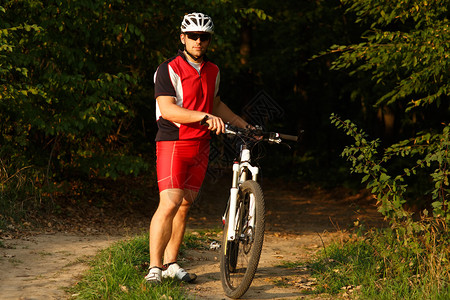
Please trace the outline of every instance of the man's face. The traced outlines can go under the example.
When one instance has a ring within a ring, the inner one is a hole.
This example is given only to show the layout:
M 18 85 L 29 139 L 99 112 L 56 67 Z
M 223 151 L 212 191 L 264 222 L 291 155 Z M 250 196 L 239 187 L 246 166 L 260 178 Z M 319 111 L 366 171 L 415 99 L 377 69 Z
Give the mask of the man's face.
M 203 32 L 185 32 L 187 33 L 182 33 L 180 36 L 181 41 L 185 46 L 187 51 L 194 56 L 199 57 L 203 56 L 206 52 L 211 40 L 211 34 Z

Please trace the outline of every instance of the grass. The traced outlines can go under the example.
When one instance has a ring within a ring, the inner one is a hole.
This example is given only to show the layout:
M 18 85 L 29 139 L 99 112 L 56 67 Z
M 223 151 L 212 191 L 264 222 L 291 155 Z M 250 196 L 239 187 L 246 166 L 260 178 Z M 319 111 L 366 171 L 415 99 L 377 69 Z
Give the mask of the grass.
M 317 258 L 307 264 L 312 276 L 317 278 L 317 285 L 313 293 L 319 294 L 324 293 L 335 295 L 346 293 L 345 295 L 359 299 L 450 299 L 450 247 L 448 232 L 434 232 L 422 233 L 417 236 L 410 235 L 402 237 L 391 230 L 373 231 L 366 234 L 364 238 L 353 239 L 344 243 L 335 243 L 325 248 Z M 285 267 L 295 267 L 304 266 L 304 263 L 295 264 L 291 263 L 285 263 Z
M 117 242 L 110 247 L 100 252 L 90 264 L 90 269 L 78 283 L 68 291 L 73 295 L 71 299 L 191 299 L 186 293 L 183 288 L 183 284 L 173 280 L 164 280 L 161 285 L 153 286 L 148 284 L 144 278 L 148 271 L 149 248 L 148 247 L 148 235 L 141 235 L 127 241 Z M 206 248 L 212 237 L 217 234 L 205 231 L 186 234 L 181 250 L 182 254 L 187 248 Z
M 31 169 L 28 167 L 18 168 L 7 164 L 7 162 L 0 157 L 0 229 L 5 229 L 9 227 L 14 228 L 17 226 L 20 227 L 23 221 L 27 218 L 27 214 L 38 209 L 42 203 L 41 193 L 32 179 L 33 175 Z
M 209 243 L 213 241 L 221 238 L 221 229 L 216 229 L 214 230 L 197 230 L 185 235 L 184 239 L 183 244 L 180 250 L 182 255 L 185 249 L 209 249 Z

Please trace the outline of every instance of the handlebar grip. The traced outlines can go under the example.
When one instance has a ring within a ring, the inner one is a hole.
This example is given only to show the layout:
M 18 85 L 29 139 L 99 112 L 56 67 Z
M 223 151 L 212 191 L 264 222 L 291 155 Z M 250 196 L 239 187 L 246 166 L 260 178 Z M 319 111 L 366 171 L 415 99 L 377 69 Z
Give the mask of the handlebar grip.
M 297 142 L 298 140 L 298 136 L 294 136 L 285 134 L 279 134 L 280 138 L 287 140 L 289 140 Z

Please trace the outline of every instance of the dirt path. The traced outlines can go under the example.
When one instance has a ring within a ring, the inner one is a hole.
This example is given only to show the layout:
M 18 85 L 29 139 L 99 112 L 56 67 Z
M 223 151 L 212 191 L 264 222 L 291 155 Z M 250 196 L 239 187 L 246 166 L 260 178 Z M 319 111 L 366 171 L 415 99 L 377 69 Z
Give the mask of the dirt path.
M 255 280 L 243 299 L 313 299 L 304 293 L 315 285 L 306 268 L 287 269 L 280 265 L 284 262 L 305 261 L 333 239 L 345 239 L 348 226 L 358 219 L 370 225 L 379 224 L 380 219 L 374 208 L 371 198 L 366 195 L 349 195 L 342 191 L 331 193 L 318 190 L 311 191 L 302 187 L 283 187 L 275 183 L 264 185 L 267 210 L 266 233 L 263 252 Z M 47 233 L 31 234 L 21 238 L 13 238 L 3 235 L 1 241 L 4 247 L 0 248 L 0 299 L 71 299 L 64 289 L 76 282 L 82 272 L 88 268 L 86 262 L 99 250 L 118 240 L 131 236 L 133 231 L 141 231 L 147 228 L 151 207 L 146 214 L 135 214 L 131 217 L 107 215 L 103 211 L 91 214 L 89 220 L 78 221 L 75 227 L 77 234 L 56 230 L 54 225 Z M 206 250 L 189 250 L 182 263 L 185 268 L 199 275 L 196 284 L 187 286 L 190 293 L 197 299 L 224 299 L 219 274 L 218 252 Z M 190 231 L 219 227 L 221 214 L 226 200 L 216 195 L 226 195 L 227 185 L 209 181 L 192 210 L 189 225 Z M 100 224 L 109 223 L 108 230 L 100 229 Z
M 64 288 L 71 286 L 82 272 L 88 268 L 87 261 L 99 250 L 105 248 L 122 237 L 100 236 L 84 236 L 61 233 L 41 234 L 20 239 L 2 240 L 7 248 L 0 249 L 0 299 L 61 299 L 68 298 Z
M 309 299 L 315 299 L 319 297 L 308 295 L 306 292 L 314 288 L 315 282 L 311 277 L 307 268 L 302 267 L 289 269 L 282 266 L 283 262 L 292 262 L 305 261 L 320 249 L 322 244 L 322 239 L 328 241 L 334 234 L 326 234 L 320 237 L 314 234 L 309 234 L 302 236 L 289 235 L 283 236 L 268 234 L 265 238 L 264 246 L 257 273 L 248 292 L 244 295 L 242 299 L 298 299 L 301 297 Z M 207 299 L 211 300 L 220 299 L 227 299 L 223 294 L 220 280 L 218 252 L 204 251 L 189 251 L 186 264 L 189 270 L 200 276 L 195 286 L 188 285 L 189 292 L 194 295 L 196 299 Z
M 306 262 L 332 241 L 342 241 L 347 239 L 354 222 L 364 223 L 368 226 L 380 226 L 381 219 L 375 208 L 373 198 L 366 194 L 356 194 L 352 195 L 343 190 L 328 192 L 317 189 L 312 190 L 301 186 L 286 185 L 279 182 L 263 183 L 266 206 L 266 232 L 262 254 L 255 278 L 250 288 L 242 299 L 328 299 L 326 295 L 316 296 L 308 295 L 308 291 L 315 288 L 315 280 L 311 277 L 308 269 L 304 267 L 294 268 L 287 268 L 282 265 L 286 262 Z M 188 287 L 191 293 L 198 299 L 214 300 L 219 299 L 227 299 L 223 294 L 220 280 L 219 265 L 219 252 L 206 251 L 189 251 L 186 256 L 185 267 L 199 276 L 197 284 Z M 201 203 L 193 212 L 194 217 L 190 220 L 191 226 L 201 229 L 206 226 L 215 227 L 221 215 L 223 203 L 216 203 L 208 201 L 211 195 L 225 193 L 226 184 L 221 184 L 205 190 L 205 197 L 199 199 Z M 211 222 L 205 215 L 213 216 Z

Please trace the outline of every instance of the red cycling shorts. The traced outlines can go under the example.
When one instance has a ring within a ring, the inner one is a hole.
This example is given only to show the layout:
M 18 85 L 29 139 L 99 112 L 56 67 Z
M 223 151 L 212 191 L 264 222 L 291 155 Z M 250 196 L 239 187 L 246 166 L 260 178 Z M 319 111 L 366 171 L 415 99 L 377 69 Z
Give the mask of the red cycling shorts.
M 179 189 L 188 189 L 198 192 L 201 186 L 205 176 L 208 164 L 209 154 L 210 149 L 209 140 L 182 140 L 180 141 L 156 141 L 157 168 L 158 187 L 160 192 L 166 189 L 176 188 Z

